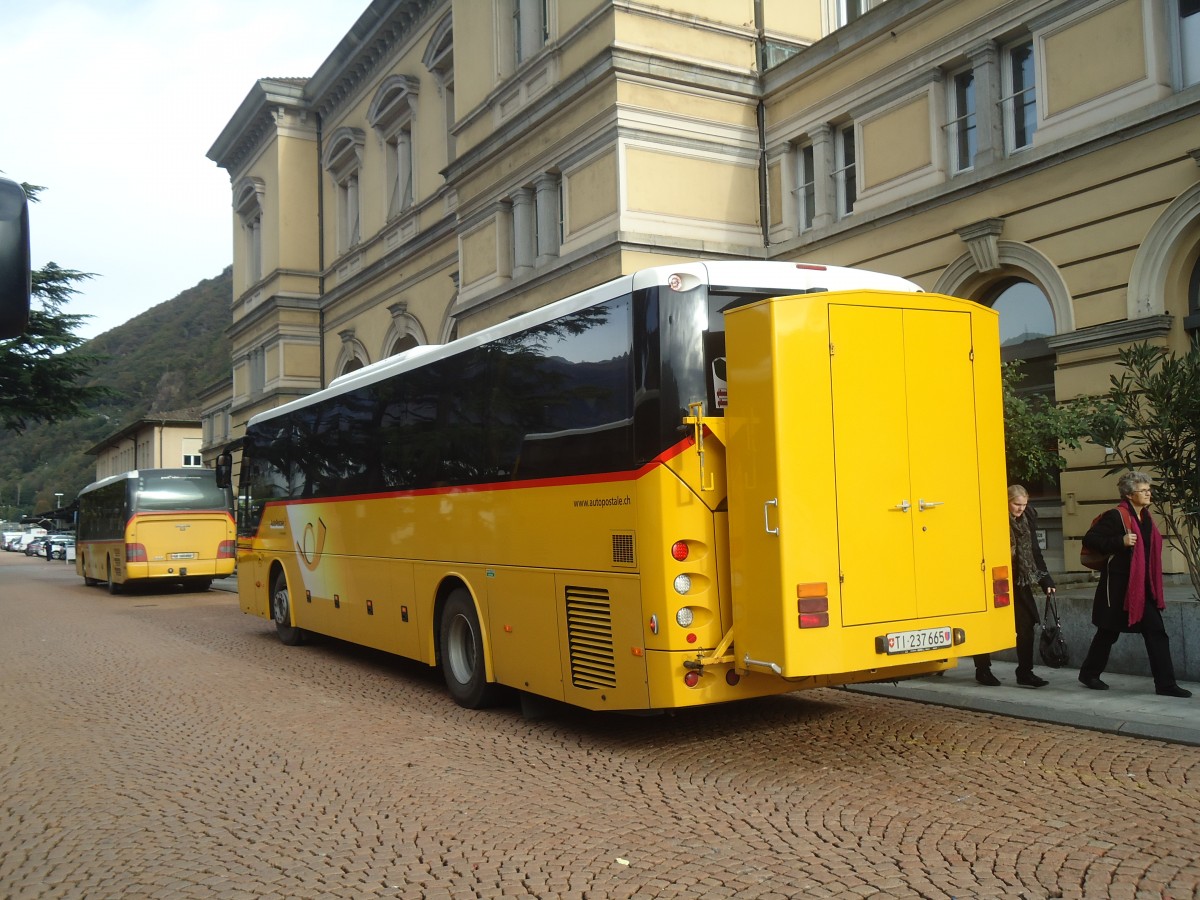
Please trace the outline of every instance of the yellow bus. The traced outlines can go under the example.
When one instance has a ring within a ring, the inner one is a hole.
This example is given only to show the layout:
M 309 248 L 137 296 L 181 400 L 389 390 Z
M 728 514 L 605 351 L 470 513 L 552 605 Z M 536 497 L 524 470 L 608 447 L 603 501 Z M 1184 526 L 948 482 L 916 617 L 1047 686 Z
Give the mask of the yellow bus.
M 1013 646 L 997 313 L 974 302 L 926 293 L 900 278 L 845 269 L 771 262 L 698 262 L 642 270 L 442 346 L 418 348 L 335 379 L 326 389 L 251 418 L 242 442 L 238 511 L 240 608 L 271 620 L 284 644 L 301 644 L 310 633 L 332 636 L 441 667 L 450 695 L 464 707 L 486 706 L 506 687 L 595 710 L 665 710 L 824 686 L 932 673 L 959 657 Z M 218 464 L 219 480 L 230 477 L 231 455 Z
M 217 485 L 214 470 L 194 468 L 136 470 L 104 479 L 85 487 L 79 494 L 76 545 L 76 571 L 89 586 L 105 582 L 110 593 L 116 593 L 124 586 L 135 584 L 179 584 L 196 591 L 208 590 L 213 579 L 233 574 L 236 562 L 236 542 L 230 491 Z

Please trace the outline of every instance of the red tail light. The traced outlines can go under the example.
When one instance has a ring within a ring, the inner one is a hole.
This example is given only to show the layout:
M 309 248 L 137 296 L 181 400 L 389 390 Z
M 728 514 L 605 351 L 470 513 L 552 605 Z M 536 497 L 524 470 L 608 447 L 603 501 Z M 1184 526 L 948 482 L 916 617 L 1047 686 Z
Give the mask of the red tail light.
M 993 597 L 993 603 L 995 607 L 1008 607 L 1011 601 L 1009 577 L 1009 570 L 1007 566 L 993 567 L 992 573 L 993 581 L 992 587 Z
M 125 558 L 126 562 L 147 562 L 148 560 L 146 549 L 141 543 L 127 543 L 125 546 Z
M 828 627 L 829 623 L 827 584 L 823 583 L 799 584 L 797 590 L 798 625 L 801 629 Z
M 232 540 L 225 540 L 220 543 L 217 552 L 217 559 L 236 559 L 236 541 Z

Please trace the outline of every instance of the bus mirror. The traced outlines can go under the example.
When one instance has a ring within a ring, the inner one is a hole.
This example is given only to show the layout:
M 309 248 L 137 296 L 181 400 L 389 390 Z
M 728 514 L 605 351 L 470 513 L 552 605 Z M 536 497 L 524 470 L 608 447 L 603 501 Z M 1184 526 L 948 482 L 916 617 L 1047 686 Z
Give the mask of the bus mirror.
M 0 340 L 20 337 L 26 329 L 30 309 L 31 277 L 29 237 L 28 204 L 26 196 L 20 185 L 6 178 L 0 178 Z
M 218 487 L 225 488 L 231 487 L 232 457 L 230 453 L 222 453 L 217 456 L 215 466 L 215 478 Z

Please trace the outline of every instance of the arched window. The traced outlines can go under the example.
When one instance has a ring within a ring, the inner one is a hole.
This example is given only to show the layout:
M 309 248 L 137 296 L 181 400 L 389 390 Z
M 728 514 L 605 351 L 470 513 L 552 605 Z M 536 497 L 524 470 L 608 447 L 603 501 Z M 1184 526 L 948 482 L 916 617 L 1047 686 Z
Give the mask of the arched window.
M 344 127 L 339 129 L 330 137 L 323 161 L 324 166 L 331 176 L 337 187 L 338 251 L 344 252 L 359 244 L 361 239 L 361 222 L 359 196 L 359 175 L 362 163 L 362 151 L 365 141 L 365 134 L 359 129 Z
M 1193 346 L 1200 347 L 1200 255 L 1193 265 L 1188 287 L 1188 308 L 1184 323 L 1185 331 L 1189 334 Z
M 402 352 L 428 343 L 425 333 L 418 319 L 407 312 L 408 303 L 402 300 L 387 307 L 393 319 L 382 343 L 384 357 L 393 356 Z
M 1031 282 L 1021 279 L 1011 279 L 997 288 L 990 305 L 1000 313 L 1001 346 L 1016 346 L 1047 337 L 1055 333 L 1054 317 L 1049 300 L 1041 288 Z
M 366 349 L 355 335 L 355 328 L 351 327 L 338 332 L 341 343 L 341 348 L 335 366 L 336 378 L 362 368 L 370 362 Z
M 418 84 L 416 80 L 403 75 L 393 75 L 384 81 L 376 93 L 368 112 L 368 121 L 380 136 L 386 151 L 386 170 L 388 201 L 387 218 L 391 220 L 414 204 L 414 182 L 415 158 L 413 132 Z
M 393 343 L 387 355 L 394 356 L 421 345 L 412 334 L 405 334 Z
M 1021 386 L 1023 391 L 1043 393 L 1053 399 L 1054 389 L 1053 377 L 1055 356 L 1048 346 L 1046 338 L 1056 333 L 1054 317 L 1050 302 L 1044 291 L 1034 283 L 1020 278 L 1010 278 L 993 286 L 985 302 L 1000 314 L 1000 335 L 1002 359 L 1006 362 L 1022 359 L 1025 378 Z
M 1021 378 L 1016 391 L 1023 395 L 1040 395 L 1052 404 L 1056 401 L 1054 378 L 1056 356 L 1046 339 L 1056 333 L 1054 315 L 1049 298 L 1039 286 L 1029 281 L 1013 277 L 992 285 L 984 301 L 1000 314 L 1001 359 L 1006 363 L 1020 361 Z M 1058 495 L 1057 477 L 1049 477 L 1035 484 L 1025 484 L 1033 497 Z
M 454 129 L 456 118 L 454 94 L 454 67 L 452 18 L 448 13 L 434 29 L 423 58 L 424 65 L 435 76 L 443 101 L 445 132 L 447 147 L 447 162 L 454 162 L 456 155 Z
M 234 193 L 234 207 L 242 226 L 244 265 L 242 285 L 246 289 L 263 278 L 262 238 L 263 199 L 265 192 L 265 184 L 260 178 L 246 177 L 239 182 Z

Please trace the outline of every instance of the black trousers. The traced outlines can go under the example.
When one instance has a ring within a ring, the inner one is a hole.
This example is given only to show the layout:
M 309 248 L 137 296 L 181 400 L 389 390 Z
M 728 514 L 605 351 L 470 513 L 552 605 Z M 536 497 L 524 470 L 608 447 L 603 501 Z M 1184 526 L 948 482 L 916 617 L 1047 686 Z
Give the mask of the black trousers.
M 1022 676 L 1032 674 L 1034 654 L 1034 628 L 1039 620 L 1036 601 L 1031 586 L 1015 586 L 1014 619 L 1015 623 L 1017 663 L 1016 674 Z M 972 657 L 977 669 L 989 669 L 991 663 L 990 654 L 979 654 Z
M 1177 683 L 1169 646 L 1169 640 L 1161 614 L 1152 600 L 1148 599 L 1139 628 L 1146 647 L 1152 676 L 1157 689 L 1174 687 Z M 1123 632 L 1098 627 L 1079 672 L 1079 679 L 1098 678 L 1107 666 L 1111 649 Z

